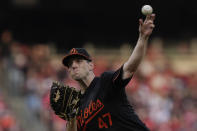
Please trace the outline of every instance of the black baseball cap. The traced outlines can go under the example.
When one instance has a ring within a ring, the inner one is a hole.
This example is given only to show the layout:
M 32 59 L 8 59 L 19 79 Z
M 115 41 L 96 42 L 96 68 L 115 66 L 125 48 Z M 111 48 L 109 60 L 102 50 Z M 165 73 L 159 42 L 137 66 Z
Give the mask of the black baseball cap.
M 73 48 L 68 52 L 67 52 L 63 59 L 63 62 L 62 60 L 63 65 L 68 67 L 68 63 L 70 58 L 74 57 L 79 56 L 86 60 L 91 61 L 93 60 L 91 58 L 87 51 L 83 48 Z

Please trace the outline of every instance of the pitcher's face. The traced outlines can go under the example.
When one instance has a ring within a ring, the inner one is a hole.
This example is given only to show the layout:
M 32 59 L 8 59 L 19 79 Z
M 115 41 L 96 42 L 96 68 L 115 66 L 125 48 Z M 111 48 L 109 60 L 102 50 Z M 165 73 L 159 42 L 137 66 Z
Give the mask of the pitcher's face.
M 74 58 L 70 58 L 68 65 L 68 71 L 70 75 L 73 79 L 78 81 L 83 79 L 89 75 L 90 71 L 94 71 L 93 70 L 92 62 L 90 62 L 82 58 L 78 57 Z

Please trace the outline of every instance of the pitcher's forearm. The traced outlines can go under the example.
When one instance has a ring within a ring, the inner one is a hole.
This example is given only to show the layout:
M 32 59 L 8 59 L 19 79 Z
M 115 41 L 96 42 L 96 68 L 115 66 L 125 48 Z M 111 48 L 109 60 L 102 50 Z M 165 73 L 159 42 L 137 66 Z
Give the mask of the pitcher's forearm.
M 145 38 L 140 36 L 134 49 L 132 53 L 132 54 L 129 59 L 125 64 L 129 71 L 131 72 L 135 72 L 137 69 L 137 68 L 141 62 L 144 56 L 145 56 L 147 45 L 148 38 Z

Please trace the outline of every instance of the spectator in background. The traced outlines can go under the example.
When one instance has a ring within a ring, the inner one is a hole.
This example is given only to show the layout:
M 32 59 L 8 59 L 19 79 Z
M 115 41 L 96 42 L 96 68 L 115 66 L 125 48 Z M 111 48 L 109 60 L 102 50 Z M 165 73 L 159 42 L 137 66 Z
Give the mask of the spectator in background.
M 12 35 L 12 34 L 9 30 L 5 30 L 1 35 L 1 40 L 0 44 L 1 42 L 0 47 L 0 57 L 3 58 L 7 58 L 10 54 L 10 47 L 13 40 Z

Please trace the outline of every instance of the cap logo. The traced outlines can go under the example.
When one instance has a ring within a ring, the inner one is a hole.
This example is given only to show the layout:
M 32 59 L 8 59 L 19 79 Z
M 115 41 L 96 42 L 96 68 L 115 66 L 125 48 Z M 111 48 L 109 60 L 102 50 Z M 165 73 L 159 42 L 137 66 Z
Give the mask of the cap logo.
M 76 49 L 74 48 L 69 52 L 72 54 L 78 53 Z

